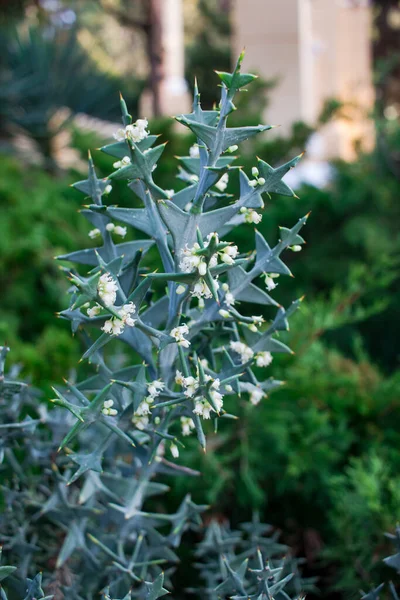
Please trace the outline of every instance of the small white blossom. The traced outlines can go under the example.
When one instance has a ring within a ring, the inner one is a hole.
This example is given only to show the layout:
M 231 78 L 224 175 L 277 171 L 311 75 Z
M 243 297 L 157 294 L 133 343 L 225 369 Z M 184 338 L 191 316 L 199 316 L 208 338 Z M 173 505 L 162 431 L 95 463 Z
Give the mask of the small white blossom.
M 151 412 L 149 404 L 151 404 L 151 402 L 149 403 L 146 397 L 139 405 L 136 411 L 135 410 L 135 415 L 140 416 L 146 416 L 150 414 L 151 414 Z
M 189 150 L 189 154 L 191 158 L 198 158 L 200 154 L 199 151 L 199 146 L 196 144 L 195 144 L 191 146 Z
M 92 318 L 96 316 L 100 313 L 101 309 L 101 306 L 97 304 L 91 308 L 89 308 L 87 309 L 87 313 L 90 318 Z
M 229 180 L 229 175 L 226 173 L 222 175 L 222 176 L 219 180 L 215 185 L 219 191 L 224 192 L 227 187 Z
M 126 156 L 119 161 L 114 162 L 113 165 L 114 168 L 117 169 L 121 168 L 130 164 L 131 164 L 131 160 L 130 157 Z
M 226 310 L 223 309 L 219 310 L 220 317 L 221 316 L 226 319 L 230 318 L 231 316 L 229 312 Z
M 170 451 L 172 455 L 174 458 L 178 458 L 179 456 L 179 450 L 177 445 L 173 443 L 171 443 L 170 446 Z
M 274 290 L 277 286 L 278 285 L 274 282 L 273 278 L 267 275 L 266 275 L 265 279 L 265 283 L 268 291 L 270 291 Z
M 270 365 L 273 359 L 272 355 L 270 352 L 266 351 L 265 352 L 261 352 L 256 355 L 256 363 L 258 367 L 266 367 Z
M 258 179 L 258 185 L 264 185 L 266 181 L 265 178 L 261 177 L 259 178 Z
M 140 430 L 143 430 L 148 426 L 149 422 L 149 417 L 145 415 L 145 416 L 134 415 L 132 419 L 132 423 Z
M 289 248 L 294 252 L 300 252 L 302 249 L 301 245 L 294 245 Z
M 208 360 L 206 358 L 202 358 L 200 361 L 201 364 L 204 369 L 208 368 L 209 364 L 208 365 Z
M 235 303 L 235 299 L 232 293 L 228 291 L 225 295 L 225 303 L 229 306 L 233 306 Z
M 190 435 L 192 431 L 195 427 L 195 425 L 192 419 L 188 417 L 182 417 L 180 418 L 182 430 L 182 436 L 186 436 Z
M 224 386 L 226 387 L 225 388 L 226 392 L 231 393 L 233 390 L 232 386 L 229 384 Z
M 256 212 L 255 210 L 251 209 L 246 209 L 246 207 L 243 211 L 243 206 L 240 212 L 245 215 L 244 216 L 245 222 L 251 224 L 257 224 L 261 222 L 262 220 L 262 215 Z
M 114 231 L 115 227 L 116 226 L 112 223 L 108 223 L 106 226 L 106 230 L 110 232 Z
M 195 183 L 197 183 L 199 181 L 199 177 L 196 175 L 194 174 L 190 176 L 190 180 Z
M 239 251 L 238 252 L 238 247 L 235 245 L 230 245 L 226 247 L 220 252 L 221 261 L 229 265 L 230 265 L 234 264 L 234 260 L 237 256 Z
M 258 182 L 256 181 L 258 180 L 251 180 L 248 182 L 251 187 L 256 187 Z
M 164 382 L 163 382 L 159 380 L 154 380 L 147 385 L 148 392 L 151 397 L 153 398 L 158 397 L 165 386 Z
M 93 239 L 101 235 L 101 231 L 97 228 L 96 228 L 89 231 L 88 236 L 92 239 Z
M 189 333 L 189 329 L 187 325 L 183 323 L 183 325 L 176 327 L 171 330 L 170 335 L 175 339 L 178 344 L 179 345 L 187 349 L 190 345 L 190 341 L 185 338 L 184 336 Z
M 118 286 L 116 282 L 109 273 L 104 273 L 99 279 L 97 287 L 98 293 L 100 297 L 106 306 L 114 306 L 116 299 L 116 294 L 118 290 Z
M 223 283 L 221 287 L 223 288 L 221 289 L 225 292 L 228 292 L 229 290 L 229 285 L 227 283 Z
M 107 399 L 109 400 L 104 401 L 103 406 L 102 413 L 107 416 L 115 416 L 119 413 L 116 409 L 112 408 L 115 402 L 111 399 Z
M 190 212 L 191 208 L 192 210 L 193 204 L 192 202 L 188 202 L 185 206 L 184 209 L 186 212 Z
M 253 316 L 250 318 L 252 318 L 255 325 L 259 326 L 264 322 L 264 318 L 261 316 Z
M 164 190 L 165 192 L 168 197 L 168 198 L 172 198 L 174 196 L 175 192 L 175 190 L 171 189 L 167 189 L 169 190 Z
M 146 138 L 149 134 L 148 130 L 147 132 L 148 123 L 147 119 L 139 119 L 134 123 L 126 126 L 125 129 L 119 128 L 113 137 L 119 141 L 122 141 L 126 139 L 131 141 L 137 143 Z
M 254 177 L 258 177 L 259 173 L 259 171 L 257 167 L 253 167 L 251 171 L 251 172 Z
M 254 386 L 254 387 L 250 392 L 250 400 L 251 404 L 256 405 L 261 401 L 261 399 L 265 397 L 265 395 L 262 389 L 258 387 Z
M 234 145 L 230 146 L 227 150 L 227 152 L 232 153 L 237 151 L 238 149 L 238 145 Z
M 184 384 L 185 379 L 182 373 L 178 370 L 176 370 L 175 381 L 178 385 L 183 386 Z
M 176 291 L 176 292 L 178 295 L 182 295 L 185 292 L 186 288 L 184 285 L 178 285 Z
M 118 309 L 117 312 L 120 318 L 114 317 L 106 320 L 102 328 L 103 331 L 112 335 L 119 336 L 123 331 L 126 326 L 132 327 L 135 325 L 136 319 L 134 319 L 130 316 L 136 311 L 136 306 L 131 302 Z
M 110 194 L 112 190 L 112 186 L 109 184 L 105 187 L 104 192 L 105 196 L 106 195 Z
M 243 364 L 252 359 L 254 355 L 253 351 L 250 347 L 243 343 L 239 341 L 231 341 L 230 343 L 230 347 L 232 350 L 240 355 L 242 364 Z
M 212 298 L 212 293 L 206 282 L 202 279 L 195 283 L 193 290 L 192 291 L 192 296 L 197 298 L 200 299 L 204 298 L 208 299 Z M 218 285 L 219 285 L 217 281 L 214 281 L 214 285 L 215 283 L 218 290 Z
M 115 234 L 123 238 L 126 236 L 127 232 L 127 227 L 121 226 L 115 226 L 114 230 L 114 234 Z

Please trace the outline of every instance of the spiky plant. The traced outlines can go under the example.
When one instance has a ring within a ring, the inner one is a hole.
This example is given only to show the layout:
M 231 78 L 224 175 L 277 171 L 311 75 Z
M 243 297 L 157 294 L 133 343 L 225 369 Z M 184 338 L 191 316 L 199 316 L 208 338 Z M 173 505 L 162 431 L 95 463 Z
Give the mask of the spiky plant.
M 172 515 L 163 513 L 152 498 L 168 489 L 156 479 L 158 475 L 197 474 L 175 462 L 186 435 L 194 434 L 205 451 L 210 420 L 216 431 L 221 419 L 236 418 L 226 410 L 231 397 L 245 393 L 254 406 L 282 382 L 256 374 L 269 366 L 276 352 L 291 353 L 277 335 L 288 329 L 288 317 L 299 307 L 300 299 L 285 310 L 269 294 L 276 286 L 276 276 L 291 274 L 280 257 L 285 250 L 299 251 L 304 241 L 298 233 L 308 217 L 301 218 L 291 229 L 280 228 L 280 241 L 273 247 L 255 230 L 255 251 L 242 254 L 233 242 L 223 240 L 238 226 L 256 224 L 262 219 L 263 199 L 273 193 L 295 196 L 282 178 L 298 161 L 299 157 L 276 169 L 259 158 L 250 178 L 234 162 L 239 143 L 272 127 L 263 125 L 233 128 L 226 126 L 235 94 L 256 79 L 254 75 L 240 73 L 241 54 L 233 73 L 218 73 L 221 81 L 221 102 L 215 110 L 202 111 L 196 87 L 192 113 L 176 118 L 198 138 L 187 157 L 180 158 L 180 178 L 186 185 L 178 192 L 162 190 L 154 180 L 154 171 L 166 145 L 153 146 L 158 136 L 149 134 L 145 118 L 134 122 L 121 98 L 123 127 L 115 133 L 116 141 L 101 149 L 116 159 L 113 173 L 105 180 L 98 179 L 90 156 L 88 178 L 74 185 L 89 201 L 81 212 L 93 226 L 88 235 L 99 244 L 58 258 L 78 264 L 68 272 L 71 283 L 71 306 L 61 314 L 88 345 L 82 357 L 95 367 L 94 375 L 82 382 L 69 381 L 55 391 L 54 410 L 21 405 L 22 390 L 12 399 L 13 414 L 3 423 L 8 449 L 4 456 L 5 481 L 8 485 L 3 539 L 9 561 L 20 560 L 22 575 L 32 577 L 39 567 L 44 571 L 45 588 L 61 598 L 94 598 L 102 589 L 107 598 L 139 597 L 154 600 L 171 588 L 171 577 L 182 535 L 190 527 L 200 528 L 203 506 L 196 506 L 188 495 Z M 253 550 L 219 560 L 221 575 L 208 580 L 218 584 L 214 597 L 289 598 L 283 588 L 289 579 L 282 563 L 267 563 L 274 540 L 264 536 L 269 531 L 256 522 L 248 529 Z M 125 180 L 143 206 L 139 208 L 122 208 L 102 202 L 110 197 L 114 180 Z M 232 199 L 225 191 L 230 174 L 240 177 L 240 197 Z M 145 253 L 150 249 L 160 258 L 157 270 L 149 270 Z M 42 597 L 40 577 L 31 579 L 32 597 Z M 128 232 L 143 232 L 146 238 L 118 243 Z M 261 316 L 250 316 L 245 304 L 260 305 Z M 251 556 L 252 572 L 245 559 Z

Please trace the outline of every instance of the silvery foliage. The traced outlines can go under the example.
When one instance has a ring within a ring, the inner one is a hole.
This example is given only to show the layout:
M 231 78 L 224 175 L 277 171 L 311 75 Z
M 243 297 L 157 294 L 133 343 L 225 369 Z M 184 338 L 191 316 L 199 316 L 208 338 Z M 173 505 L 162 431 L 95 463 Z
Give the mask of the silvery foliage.
M 280 228 L 280 240 L 272 249 L 261 234 L 255 231 L 255 251 L 244 255 L 232 244 L 221 240 L 240 224 L 259 220 L 253 211 L 263 210 L 263 198 L 273 193 L 295 196 L 281 178 L 299 161 L 299 157 L 276 169 L 259 159 L 251 181 L 241 169 L 231 165 L 239 143 L 271 127 L 267 126 L 228 128 L 227 119 L 234 108 L 233 95 L 253 80 L 254 75 L 240 73 L 241 55 L 233 73 L 221 73 L 221 102 L 217 109 L 203 112 L 196 88 L 192 113 L 176 118 L 196 135 L 198 154 L 181 158 L 180 178 L 186 186 L 177 193 L 163 191 L 153 180 L 153 173 L 166 145 L 154 146 L 158 136 L 148 134 L 145 119 L 133 123 L 122 98 L 123 128 L 116 136 L 117 141 L 101 149 L 116 159 L 115 170 L 106 180 L 98 180 L 90 156 L 88 178 L 74 185 L 88 200 L 82 212 L 94 228 L 89 235 L 102 243 L 58 258 L 78 265 L 67 272 L 72 284 L 70 307 L 61 314 L 83 338 L 88 348 L 82 357 L 95 367 L 94 375 L 82 382 L 67 382 L 55 391 L 54 408 L 47 410 L 22 386 L 1 379 L 1 452 L 5 504 L 1 532 L 7 558 L 17 563 L 20 578 L 29 577 L 26 598 L 42 598 L 41 575 L 34 575 L 37 568 L 43 570 L 46 593 L 71 599 L 94 598 L 102 590 L 107 598 L 159 598 L 171 590 L 171 577 L 178 559 L 176 551 L 186 530 L 200 527 L 204 506 L 196 506 L 188 495 L 172 515 L 155 510 L 154 496 L 167 492 L 167 486 L 157 481 L 157 475 L 197 475 L 175 461 L 184 435 L 195 434 L 203 450 L 206 446 L 207 418 L 217 427 L 220 420 L 234 417 L 224 410 L 224 397 L 247 392 L 254 404 L 281 383 L 270 377 L 259 382 L 252 367 L 269 365 L 274 353 L 291 351 L 276 335 L 288 328 L 288 317 L 298 308 L 300 299 L 285 310 L 259 284 L 261 275 L 266 274 L 267 290 L 273 288 L 272 277 L 291 273 L 280 257 L 286 249 L 299 250 L 304 241 L 298 233 L 308 218 L 304 216 L 292 229 Z M 235 556 L 231 553 L 218 558 L 207 578 L 206 597 L 290 598 L 283 588 L 291 577 L 281 560 L 269 551 L 276 540 L 256 522 L 251 534 L 265 540 Z M 114 180 L 125 180 L 142 203 L 143 208 L 122 208 L 104 204 Z M 259 317 L 243 316 L 238 309 L 246 302 L 275 310 L 269 326 Z M 219 183 L 236 170 L 240 179 L 240 196 L 234 202 Z M 117 234 L 125 236 L 125 226 L 114 225 L 116 220 L 147 237 L 117 244 Z M 145 255 L 150 248 L 157 249 L 160 262 L 157 272 L 148 271 Z M 122 340 L 125 362 L 120 365 L 113 345 Z M 13 588 L 19 591 L 16 575 L 6 570 Z M 208 560 L 203 553 L 209 532 L 197 554 Z

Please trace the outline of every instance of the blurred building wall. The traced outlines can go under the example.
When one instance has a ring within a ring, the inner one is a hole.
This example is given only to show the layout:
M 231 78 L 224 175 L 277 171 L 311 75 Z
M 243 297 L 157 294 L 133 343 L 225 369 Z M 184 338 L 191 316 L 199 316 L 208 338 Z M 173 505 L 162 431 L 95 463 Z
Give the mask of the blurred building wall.
M 318 153 L 321 160 L 340 156 L 348 161 L 355 157 L 354 142 L 359 140 L 365 149 L 371 148 L 374 142 L 373 129 L 367 116 L 373 105 L 371 50 L 371 9 L 366 0 L 234 0 L 233 19 L 234 38 L 233 43 L 236 56 L 245 46 L 246 54 L 244 66 L 246 70 L 255 70 L 266 79 L 277 79 L 277 85 L 270 95 L 270 102 L 265 115 L 266 122 L 281 125 L 285 133 L 293 122 L 299 120 L 315 125 L 326 100 L 335 98 L 346 104 L 343 112 L 345 117 L 336 119 L 321 129 L 318 140 Z

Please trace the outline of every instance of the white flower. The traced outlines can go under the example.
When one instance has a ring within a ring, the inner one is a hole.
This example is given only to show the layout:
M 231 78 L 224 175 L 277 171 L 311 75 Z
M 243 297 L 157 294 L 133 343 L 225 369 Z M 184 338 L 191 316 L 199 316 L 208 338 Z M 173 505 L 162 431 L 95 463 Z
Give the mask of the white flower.
M 190 435 L 192 431 L 195 427 L 195 425 L 192 419 L 188 417 L 182 417 L 180 418 L 182 430 L 182 436 L 186 436 Z
M 187 349 L 190 345 L 190 341 L 185 338 L 184 336 L 189 333 L 189 329 L 187 325 L 183 323 L 183 325 L 176 327 L 171 330 L 170 335 L 175 339 L 178 344 L 179 345 Z
M 131 318 L 131 314 L 136 311 L 136 306 L 131 302 L 118 309 L 117 312 L 120 318 L 113 317 L 105 321 L 102 330 L 107 333 L 117 336 L 121 334 L 126 326 L 132 327 L 135 325 L 136 319 Z
M 199 386 L 199 382 L 198 379 L 197 379 L 192 376 L 187 376 L 189 377 L 184 378 L 183 387 L 185 388 L 184 395 L 188 397 L 193 397 L 195 394 Z
M 132 419 L 132 423 L 140 430 L 141 430 L 145 429 L 148 425 L 149 424 L 149 420 L 148 416 L 143 416 L 135 415 Z
M 204 261 L 203 257 L 197 255 L 196 252 L 200 249 L 200 245 L 197 243 L 195 243 L 192 248 L 188 248 L 187 246 L 181 250 L 181 261 L 178 267 L 184 272 L 189 273 L 193 271 L 194 269 L 198 268 L 201 262 Z
M 183 386 L 184 384 L 185 379 L 182 373 L 178 370 L 176 370 L 175 381 L 177 385 Z
M 228 384 L 229 385 L 225 385 L 225 388 L 226 392 L 231 393 L 233 390 L 232 386 Z
M 229 306 L 233 306 L 235 303 L 235 299 L 232 293 L 231 292 L 227 292 L 225 295 L 225 303 Z
M 138 119 L 135 123 L 125 126 L 125 138 L 135 143 L 139 142 L 146 138 L 149 134 L 148 130 L 147 132 L 148 123 L 147 119 Z
M 251 171 L 251 172 L 254 177 L 258 177 L 259 173 L 259 171 L 257 167 L 253 167 Z
M 130 164 L 131 164 L 131 160 L 130 157 L 126 156 L 122 158 L 122 160 L 114 162 L 113 165 L 114 168 L 117 169 L 121 168 Z
M 109 184 L 105 187 L 104 192 L 105 196 L 106 195 L 110 194 L 112 190 L 112 186 Z
M 258 179 L 258 185 L 264 185 L 266 181 L 265 178 L 261 177 L 259 178 Z
M 118 141 L 124 141 L 125 139 L 125 129 L 121 128 L 119 128 L 113 135 L 114 139 L 115 139 Z
M 258 387 L 255 386 L 251 389 L 250 394 L 250 401 L 253 405 L 257 405 L 265 395 L 262 389 Z
M 221 316 L 225 319 L 227 319 L 231 317 L 230 313 L 226 310 L 223 309 L 219 310 L 220 317 Z
M 226 247 L 220 253 L 221 261 L 229 265 L 230 265 L 234 264 L 234 260 L 237 256 L 239 251 L 238 252 L 238 247 L 235 245 L 230 245 Z
M 192 202 L 188 202 L 185 206 L 184 209 L 186 212 L 190 212 L 191 208 L 192 208 L 193 204 Z
M 229 175 L 226 173 L 222 175 L 222 176 L 219 180 L 215 185 L 219 191 L 224 192 L 228 184 L 229 180 Z
M 274 290 L 277 286 L 278 285 L 274 282 L 273 278 L 267 275 L 266 275 L 265 279 L 265 283 L 268 291 L 270 291 Z
M 190 180 L 195 183 L 197 183 L 199 181 L 199 177 L 196 175 L 194 174 L 190 176 Z
M 240 355 L 242 364 L 243 364 L 252 359 L 254 355 L 254 353 L 252 349 L 245 344 L 239 341 L 231 341 L 230 343 L 230 347 L 232 350 Z
M 200 361 L 201 364 L 204 369 L 208 368 L 209 364 L 208 366 L 208 360 L 206 358 L 202 358 Z
M 119 226 L 115 226 L 114 231 L 115 234 L 123 238 L 126 236 L 127 231 L 127 227 Z
M 97 287 L 98 293 L 100 297 L 106 306 L 114 306 L 116 299 L 116 294 L 118 290 L 118 286 L 116 282 L 109 273 L 104 273 L 99 279 Z
M 171 443 L 170 446 L 170 451 L 172 455 L 174 458 L 178 458 L 179 456 L 179 450 L 177 445 L 173 443 Z
M 191 158 L 198 158 L 200 154 L 199 151 L 199 146 L 196 144 L 195 144 L 191 146 L 189 150 L 189 154 Z
M 289 248 L 294 252 L 300 252 L 302 249 L 301 245 L 294 245 Z
M 215 390 L 211 389 L 209 393 L 210 393 L 210 396 L 213 401 L 216 408 L 219 413 L 222 408 L 223 404 L 223 395 L 219 392 Z
M 97 304 L 91 308 L 89 308 L 87 309 L 87 313 L 90 318 L 92 318 L 96 316 L 100 313 L 101 309 L 100 305 Z
M 148 404 L 146 397 L 139 405 L 136 411 L 135 410 L 135 415 L 142 416 L 146 416 L 151 413 L 149 403 Z
M 93 239 L 101 235 L 100 229 L 96 228 L 89 231 L 88 236 L 92 239 Z
M 179 295 L 183 294 L 185 292 L 186 288 L 184 285 L 178 285 L 177 290 L 176 288 L 176 293 Z
M 116 416 L 118 413 L 118 411 L 111 407 L 114 405 L 114 401 L 111 399 L 107 399 L 109 400 L 104 401 L 103 406 L 102 413 L 107 416 Z
M 229 290 L 229 285 L 227 283 L 223 283 L 221 287 L 223 288 L 221 289 L 225 292 L 228 292 Z
M 147 386 L 148 392 L 151 397 L 154 398 L 160 395 L 161 391 L 162 390 L 163 390 L 165 386 L 164 382 L 163 382 L 159 380 L 153 380 L 155 381 L 149 383 Z
M 195 283 L 192 293 L 192 296 L 200 299 L 204 297 L 204 298 L 208 299 L 212 298 L 212 293 L 205 281 L 202 279 Z
M 238 149 L 238 145 L 234 145 L 230 146 L 227 150 L 227 152 L 232 153 L 237 151 Z
M 256 187 L 258 182 L 256 181 L 258 180 L 251 180 L 248 182 L 251 187 Z
M 264 322 L 264 318 L 261 316 L 253 316 L 250 318 L 252 318 L 255 325 L 259 326 Z
M 108 223 L 106 226 L 106 230 L 110 232 L 114 231 L 115 227 L 116 226 L 112 223 Z
M 202 400 L 199 400 L 195 402 L 195 407 L 193 411 L 193 413 L 203 417 L 205 419 L 210 419 L 210 415 L 212 410 L 213 410 L 211 405 L 206 401 Z
M 266 367 L 270 365 L 273 359 L 273 358 L 270 352 L 266 351 L 265 352 L 261 352 L 256 355 L 256 362 L 257 366 L 262 367 Z
M 165 192 L 168 197 L 168 198 L 172 198 L 174 196 L 175 192 L 175 190 L 171 189 L 167 189 L 169 190 L 164 190 Z
M 251 224 L 256 224 L 260 223 L 262 219 L 262 215 L 256 212 L 255 210 L 251 209 L 246 209 L 246 207 L 243 211 L 243 206 L 240 212 L 244 214 L 245 222 Z

